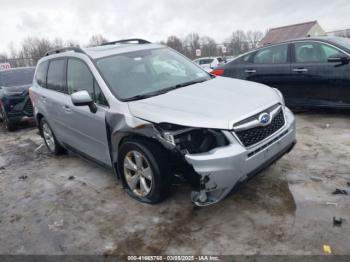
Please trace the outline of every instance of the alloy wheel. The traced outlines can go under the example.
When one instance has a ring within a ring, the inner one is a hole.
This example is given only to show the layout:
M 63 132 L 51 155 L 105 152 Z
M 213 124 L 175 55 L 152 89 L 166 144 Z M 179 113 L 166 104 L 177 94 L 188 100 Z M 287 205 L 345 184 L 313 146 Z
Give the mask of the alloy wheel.
M 154 176 L 150 165 L 148 161 L 144 155 L 140 152 L 136 151 L 131 151 L 125 156 L 123 165 L 124 169 L 125 178 L 127 183 L 129 187 L 137 196 L 144 197 L 148 195 L 151 191 L 153 184 Z
M 54 152 L 55 150 L 55 142 L 53 134 L 50 128 L 46 122 L 45 122 L 42 127 L 43 129 L 43 133 L 44 139 L 47 145 L 50 150 L 50 151 Z

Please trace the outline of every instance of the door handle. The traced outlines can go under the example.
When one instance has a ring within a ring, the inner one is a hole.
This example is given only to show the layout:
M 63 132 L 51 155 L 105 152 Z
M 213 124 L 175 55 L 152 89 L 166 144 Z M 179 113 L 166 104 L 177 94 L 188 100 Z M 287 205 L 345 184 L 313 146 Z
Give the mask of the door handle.
M 245 70 L 245 73 L 256 73 L 257 71 L 253 69 L 249 69 Z
M 304 72 L 308 72 L 308 69 L 304 68 L 296 68 L 292 70 L 294 71 L 292 72 L 300 72 L 298 73 Z

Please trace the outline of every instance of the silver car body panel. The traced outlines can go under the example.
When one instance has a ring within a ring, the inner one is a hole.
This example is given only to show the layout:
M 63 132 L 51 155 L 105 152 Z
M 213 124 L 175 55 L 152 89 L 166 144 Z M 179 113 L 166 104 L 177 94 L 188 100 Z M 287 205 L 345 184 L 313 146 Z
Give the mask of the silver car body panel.
M 264 85 L 241 80 L 218 77 L 208 81 L 174 90 L 165 94 L 141 100 L 130 102 L 119 101 L 112 93 L 104 81 L 92 60 L 115 54 L 154 48 L 165 48 L 160 45 L 126 45 L 122 47 L 106 46 L 84 49 L 88 55 L 75 52 L 67 52 L 48 56 L 41 59 L 38 64 L 49 59 L 64 57 L 72 57 L 80 59 L 87 64 L 108 102 L 109 107 L 97 106 L 98 110 L 96 114 L 91 113 L 87 107 L 75 107 L 72 103 L 70 96 L 40 87 L 35 80 L 31 89 L 34 99 L 34 111 L 36 118 L 40 115 L 44 116 L 53 130 L 59 142 L 77 147 L 83 153 L 116 170 L 116 165 L 120 143 L 126 137 L 137 135 L 150 139 L 156 140 L 167 150 L 178 153 L 175 147 L 165 141 L 155 125 L 161 123 L 169 123 L 194 128 L 206 128 L 222 130 L 230 142 L 228 146 L 216 148 L 207 153 L 181 155 L 186 163 L 192 167 L 197 174 L 203 187 L 199 190 L 193 190 L 192 199 L 197 205 L 205 205 L 214 203 L 222 199 L 231 191 L 235 184 L 245 179 L 250 172 L 290 146 L 295 142 L 294 118 L 291 112 L 283 106 L 286 122 L 284 127 L 277 132 L 260 143 L 249 148 L 245 148 L 233 132 L 234 125 L 246 119 L 278 104 L 283 104 L 283 100 L 275 90 Z M 253 152 L 263 144 L 273 142 L 253 156 L 247 157 L 248 153 Z M 287 131 L 282 137 L 279 135 Z
M 192 199 L 197 205 L 206 205 L 216 203 L 225 197 L 234 187 L 237 183 L 249 179 L 248 175 L 255 170 L 271 159 L 289 149 L 295 142 L 295 120 L 293 115 L 288 108 L 284 111 L 286 123 L 284 127 L 267 139 L 259 143 L 248 149 L 238 142 L 231 132 L 226 135 L 231 137 L 231 144 L 225 147 L 217 148 L 207 153 L 192 155 L 185 155 L 186 159 L 194 168 L 196 172 L 200 174 L 205 181 L 205 186 L 201 192 L 193 192 Z M 250 156 L 251 153 L 269 143 L 269 141 L 274 141 L 265 148 L 257 153 Z M 205 198 L 200 200 L 205 192 Z
M 166 122 L 185 126 L 205 128 L 224 129 L 229 130 L 233 128 L 233 124 L 238 122 L 262 111 L 280 102 L 280 98 L 274 90 L 264 85 L 246 81 L 221 77 L 216 77 L 214 79 L 175 90 L 165 94 L 150 98 L 133 102 L 129 102 L 129 107 L 132 114 L 136 117 L 159 123 Z

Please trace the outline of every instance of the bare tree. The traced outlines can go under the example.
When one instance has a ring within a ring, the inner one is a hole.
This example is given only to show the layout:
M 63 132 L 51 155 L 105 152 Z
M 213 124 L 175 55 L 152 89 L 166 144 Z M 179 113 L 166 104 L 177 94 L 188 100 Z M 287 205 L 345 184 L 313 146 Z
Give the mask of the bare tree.
M 73 40 L 69 40 L 65 42 L 65 47 L 80 47 L 80 44 L 77 42 Z
M 254 49 L 258 47 L 259 45 L 260 40 L 262 39 L 264 35 L 262 31 L 251 31 L 251 30 L 246 33 L 246 37 L 249 44 L 249 49 Z
M 229 53 L 235 56 L 236 56 L 245 52 L 249 50 L 249 44 L 247 40 L 247 37 L 245 32 L 241 30 L 237 30 L 233 32 L 231 36 L 226 42 L 228 42 L 227 47 L 229 51 Z
M 182 43 L 181 39 L 175 36 L 169 36 L 167 40 L 166 45 L 176 50 L 181 53 L 185 52 L 184 51 L 183 43 Z
M 198 34 L 199 33 L 192 33 L 188 35 L 187 36 L 185 40 L 185 55 L 192 59 L 195 58 L 195 51 L 196 49 L 200 49 L 200 38 Z
M 206 36 L 200 38 L 200 42 L 202 54 L 200 55 L 205 56 L 216 56 L 218 52 L 217 45 L 214 39 L 210 37 Z
M 49 51 L 55 48 L 55 44 L 51 43 L 50 40 L 44 38 L 28 37 L 23 41 L 21 50 L 20 51 L 18 57 L 23 59 L 26 58 L 31 58 L 33 64 L 36 64 L 38 60 L 42 57 Z M 55 43 L 58 44 L 58 42 Z
M 97 46 L 108 42 L 108 40 L 100 34 L 95 35 L 91 36 L 91 37 L 87 45 L 89 47 Z

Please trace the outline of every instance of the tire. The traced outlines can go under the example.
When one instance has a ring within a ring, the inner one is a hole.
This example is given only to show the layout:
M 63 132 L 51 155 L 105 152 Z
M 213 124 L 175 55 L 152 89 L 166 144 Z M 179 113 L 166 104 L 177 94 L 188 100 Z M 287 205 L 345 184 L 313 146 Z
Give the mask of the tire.
M 50 153 L 54 154 L 55 155 L 59 155 L 65 153 L 66 150 L 60 145 L 55 136 L 50 126 L 47 121 L 43 118 L 40 121 L 40 131 L 43 138 L 46 146 Z
M 154 204 L 161 202 L 167 195 L 171 180 L 166 158 L 164 152 L 160 146 L 149 141 L 139 139 L 141 140 L 133 140 L 125 142 L 120 148 L 118 160 L 118 172 L 127 193 L 133 198 L 143 203 Z M 137 162 L 136 158 L 143 161 Z M 129 161 L 133 164 L 132 166 Z
M 15 130 L 16 128 L 16 123 L 10 121 L 7 116 L 5 111 L 4 110 L 2 106 L 0 109 L 0 117 L 3 123 L 4 128 L 8 131 L 11 132 Z

